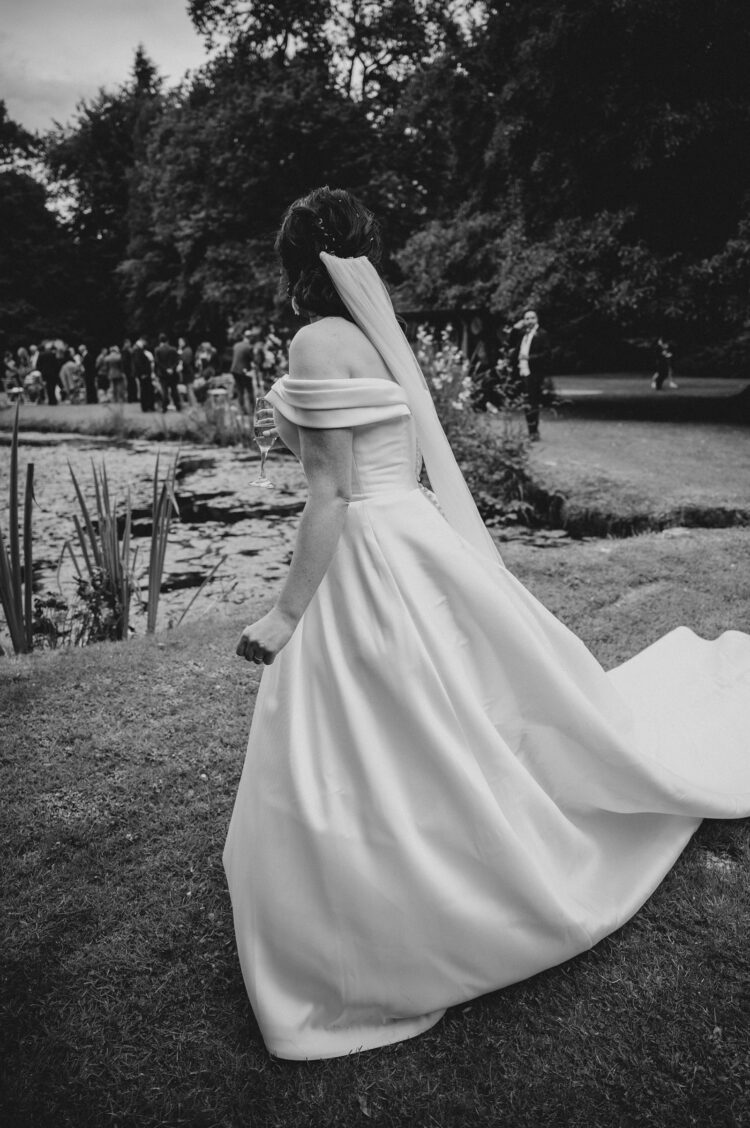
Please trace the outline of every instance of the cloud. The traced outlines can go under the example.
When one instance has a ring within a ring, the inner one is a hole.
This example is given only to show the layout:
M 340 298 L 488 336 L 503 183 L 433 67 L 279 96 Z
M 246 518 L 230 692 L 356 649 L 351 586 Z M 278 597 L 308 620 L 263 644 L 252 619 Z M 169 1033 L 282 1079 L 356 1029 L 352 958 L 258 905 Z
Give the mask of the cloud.
M 54 120 L 64 123 L 71 118 L 79 101 L 94 98 L 106 77 L 103 73 L 100 78 L 93 76 L 85 80 L 79 75 L 65 77 L 36 75 L 30 66 L 10 63 L 0 57 L 0 68 L 2 72 L 2 85 L 0 95 L 6 103 L 10 117 L 20 122 L 28 129 L 44 131 L 52 126 Z
M 171 81 L 178 81 L 187 70 L 199 66 L 206 58 L 202 43 L 188 19 L 185 0 L 68 0 L 64 5 L 57 0 L 3 0 L 3 28 L 0 39 L 0 97 L 6 101 L 10 115 L 29 129 L 48 129 L 54 119 L 64 123 L 70 119 L 79 100 L 93 98 L 101 86 L 111 91 L 123 83 L 129 74 L 137 45 L 141 42 L 162 73 Z

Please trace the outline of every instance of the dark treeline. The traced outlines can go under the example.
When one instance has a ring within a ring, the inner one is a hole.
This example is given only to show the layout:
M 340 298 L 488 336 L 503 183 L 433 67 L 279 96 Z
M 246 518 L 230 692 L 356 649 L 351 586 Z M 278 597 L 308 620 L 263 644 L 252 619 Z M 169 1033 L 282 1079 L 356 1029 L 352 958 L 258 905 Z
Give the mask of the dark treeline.
M 628 346 L 667 333 L 695 366 L 726 375 L 746 371 L 750 356 L 750 10 L 746 0 L 498 0 L 470 4 L 467 0 L 277 0 L 189 0 L 191 18 L 214 50 L 212 61 L 177 90 L 168 91 L 142 48 L 125 85 L 80 104 L 72 122 L 40 138 L 30 136 L 4 115 L 0 118 L 0 223 L 9 236 L 0 252 L 0 317 L 10 347 L 44 335 L 104 339 L 160 329 L 223 342 L 230 324 L 281 314 L 273 238 L 283 209 L 291 200 L 321 182 L 352 189 L 383 217 L 389 254 L 386 272 L 402 307 L 486 307 L 508 320 L 531 304 L 539 308 L 557 344 L 560 367 L 620 366 L 634 357 Z

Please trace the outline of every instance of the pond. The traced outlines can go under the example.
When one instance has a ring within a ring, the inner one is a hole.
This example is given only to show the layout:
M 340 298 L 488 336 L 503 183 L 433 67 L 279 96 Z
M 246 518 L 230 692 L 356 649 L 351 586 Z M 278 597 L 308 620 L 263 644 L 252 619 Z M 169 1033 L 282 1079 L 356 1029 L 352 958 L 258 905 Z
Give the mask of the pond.
M 166 557 L 157 627 L 175 624 L 219 561 L 218 567 L 188 611 L 187 621 L 227 604 L 244 605 L 272 596 L 286 572 L 305 495 L 303 471 L 296 459 L 284 448 L 272 450 L 265 469 L 275 488 L 265 490 L 251 485 L 259 470 L 259 458 L 254 449 L 196 446 L 136 441 L 115 444 L 111 438 L 22 432 L 19 450 L 19 477 L 21 498 L 27 463 L 34 462 L 34 592 L 63 594 L 70 602 L 75 594 L 74 567 L 67 552 L 61 556 L 65 541 L 76 542 L 73 514 L 81 517 L 69 467 L 74 471 L 91 511 L 95 512 L 92 466 L 105 466 L 111 496 L 119 498 L 118 512 L 124 512 L 125 498 L 129 490 L 133 514 L 133 545 L 140 546 L 137 561 L 144 602 L 150 541 L 153 480 L 158 452 L 160 481 L 179 451 L 176 486 L 179 517 L 173 518 Z M 9 436 L 0 436 L 0 519 L 4 533 L 8 530 Z M 145 632 L 145 606 L 134 608 L 132 623 L 138 634 Z

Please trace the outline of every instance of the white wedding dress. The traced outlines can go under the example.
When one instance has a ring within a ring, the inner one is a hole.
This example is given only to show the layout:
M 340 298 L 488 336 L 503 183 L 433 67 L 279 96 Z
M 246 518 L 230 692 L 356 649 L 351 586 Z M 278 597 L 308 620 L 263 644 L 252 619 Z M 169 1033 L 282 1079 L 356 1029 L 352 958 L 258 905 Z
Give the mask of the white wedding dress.
M 244 982 L 268 1050 L 283 1059 L 329 1058 L 410 1038 L 437 1022 L 446 1008 L 532 975 L 587 949 L 626 921 L 649 897 L 704 817 L 750 816 L 750 636 L 731 631 L 708 643 L 682 627 L 608 674 L 586 648 L 495 559 L 478 549 L 448 523 L 431 495 L 417 484 L 415 427 L 406 395 L 398 383 L 371 379 L 303 381 L 283 377 L 270 394 L 287 436 L 298 426 L 354 427 L 355 491 L 333 560 L 290 641 L 262 677 L 243 771 L 224 854 Z

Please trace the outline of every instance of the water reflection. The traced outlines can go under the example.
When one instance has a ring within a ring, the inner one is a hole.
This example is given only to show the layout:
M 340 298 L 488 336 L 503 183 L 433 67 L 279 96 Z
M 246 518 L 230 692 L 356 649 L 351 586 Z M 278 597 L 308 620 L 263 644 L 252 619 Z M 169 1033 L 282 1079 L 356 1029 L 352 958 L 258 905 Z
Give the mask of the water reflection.
M 173 519 L 159 610 L 159 628 L 175 622 L 219 560 L 220 565 L 189 611 L 190 619 L 215 610 L 221 603 L 241 604 L 271 596 L 287 570 L 299 513 L 304 502 L 304 478 L 298 462 L 287 451 L 274 449 L 271 458 L 275 491 L 256 490 L 249 484 L 257 473 L 258 455 L 246 449 L 193 447 L 164 442 L 158 446 L 160 476 L 180 450 L 176 488 L 181 517 Z M 36 593 L 59 591 L 72 599 L 75 590 L 72 565 L 66 554 L 57 572 L 63 543 L 74 536 L 72 516 L 79 512 L 68 464 L 74 470 L 88 503 L 94 511 L 92 465 L 105 463 L 111 493 L 123 502 L 129 489 L 133 511 L 133 544 L 140 545 L 138 568 L 147 567 L 153 480 L 158 448 L 153 443 L 135 440 L 115 445 L 111 439 L 23 432 L 19 452 L 19 479 L 23 483 L 26 463 L 35 462 L 35 505 L 33 519 L 35 553 L 34 576 Z M 0 447 L 0 503 L 3 525 L 7 529 L 9 460 L 7 447 Z M 145 613 L 136 609 L 132 619 L 137 633 L 145 632 Z

